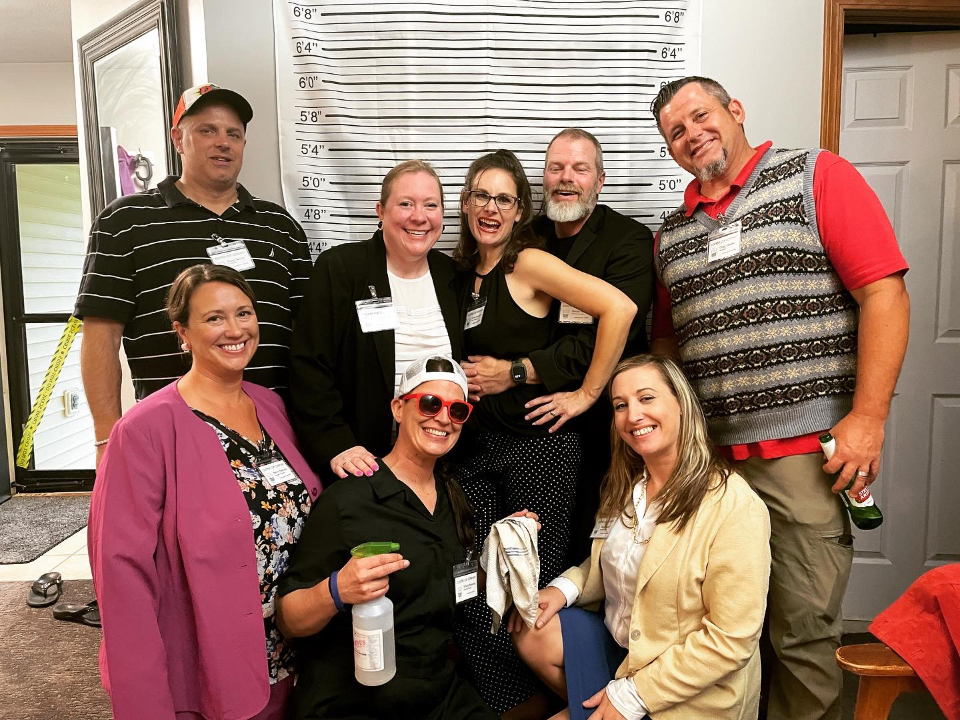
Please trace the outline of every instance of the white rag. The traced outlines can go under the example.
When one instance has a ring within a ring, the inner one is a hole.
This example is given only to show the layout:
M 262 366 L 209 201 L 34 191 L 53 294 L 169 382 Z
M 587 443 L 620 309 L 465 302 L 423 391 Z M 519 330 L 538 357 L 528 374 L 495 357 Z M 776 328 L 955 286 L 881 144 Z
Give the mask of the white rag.
M 533 628 L 538 612 L 538 596 L 539 562 L 537 543 L 537 521 L 529 517 L 509 517 L 495 523 L 483 545 L 480 562 L 486 573 L 486 589 L 487 603 L 492 612 L 491 633 L 496 634 L 505 614 L 513 603 L 527 627 Z

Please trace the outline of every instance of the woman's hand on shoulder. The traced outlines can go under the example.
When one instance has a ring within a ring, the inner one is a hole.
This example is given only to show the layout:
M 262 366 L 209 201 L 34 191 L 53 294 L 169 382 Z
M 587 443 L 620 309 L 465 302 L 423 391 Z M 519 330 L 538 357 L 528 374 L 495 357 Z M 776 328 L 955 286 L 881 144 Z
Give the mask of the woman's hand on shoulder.
M 347 449 L 334 457 L 330 462 L 330 468 L 339 478 L 345 478 L 351 474 L 358 477 L 365 475 L 370 476 L 379 469 L 375 456 L 363 447 L 358 445 Z
M 409 567 L 410 562 L 398 553 L 389 553 L 365 558 L 351 558 L 337 574 L 337 588 L 341 601 L 345 604 L 356 604 L 369 601 L 385 595 L 389 587 L 389 574 Z

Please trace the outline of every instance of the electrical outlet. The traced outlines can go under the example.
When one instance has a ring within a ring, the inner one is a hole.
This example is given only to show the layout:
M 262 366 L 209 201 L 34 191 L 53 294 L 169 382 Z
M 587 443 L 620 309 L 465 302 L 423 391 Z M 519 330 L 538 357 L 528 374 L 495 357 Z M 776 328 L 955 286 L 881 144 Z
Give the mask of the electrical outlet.
M 70 417 L 77 415 L 80 408 L 80 390 L 73 388 L 71 388 L 64 391 L 63 395 L 64 415 Z

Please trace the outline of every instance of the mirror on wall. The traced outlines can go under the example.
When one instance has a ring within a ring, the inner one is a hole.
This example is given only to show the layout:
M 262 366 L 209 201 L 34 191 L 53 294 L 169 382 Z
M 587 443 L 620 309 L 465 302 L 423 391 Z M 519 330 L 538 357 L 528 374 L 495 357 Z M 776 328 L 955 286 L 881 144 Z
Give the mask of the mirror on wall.
M 116 198 L 151 189 L 167 175 L 179 173 L 179 159 L 170 142 L 170 122 L 181 85 L 175 35 L 174 0 L 143 0 L 79 40 L 85 140 L 92 211 L 95 215 Z

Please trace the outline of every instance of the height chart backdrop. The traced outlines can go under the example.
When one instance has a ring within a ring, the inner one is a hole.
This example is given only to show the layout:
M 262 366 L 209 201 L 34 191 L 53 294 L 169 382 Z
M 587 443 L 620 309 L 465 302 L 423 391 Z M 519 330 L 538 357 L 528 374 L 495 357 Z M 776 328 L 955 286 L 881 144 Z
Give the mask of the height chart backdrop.
M 445 232 L 438 247 L 449 250 L 455 245 L 458 228 L 458 196 L 467 167 L 479 155 L 501 147 L 513 150 L 523 162 L 539 205 L 544 152 L 551 137 L 563 127 L 578 126 L 595 133 L 603 144 L 606 181 L 599 200 L 655 229 L 665 212 L 678 206 L 687 177 L 672 161 L 649 113 L 650 102 L 664 82 L 700 71 L 700 0 L 452 0 L 428 2 L 316 0 L 310 3 L 273 0 L 283 193 L 286 206 L 305 228 L 313 254 L 342 242 L 367 239 L 376 227 L 375 205 L 383 175 L 399 161 L 416 157 L 433 163 L 442 179 L 445 193 Z

